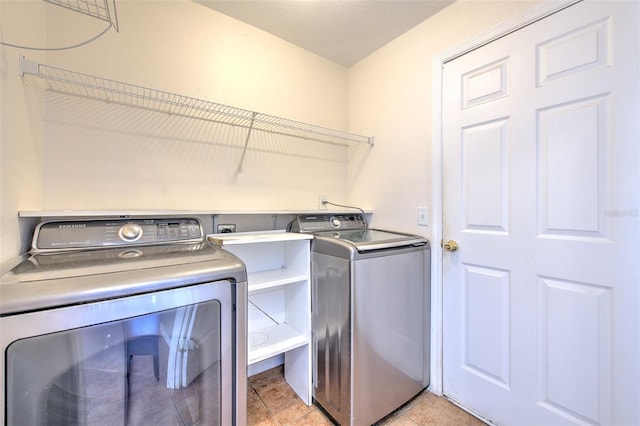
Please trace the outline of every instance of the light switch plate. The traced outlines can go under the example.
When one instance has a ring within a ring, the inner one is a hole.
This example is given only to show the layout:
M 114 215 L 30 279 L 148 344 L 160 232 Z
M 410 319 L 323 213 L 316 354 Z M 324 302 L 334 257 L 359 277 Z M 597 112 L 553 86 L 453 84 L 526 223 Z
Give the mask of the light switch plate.
M 427 207 L 418 207 L 418 225 L 424 226 L 428 226 L 429 224 L 429 208 Z

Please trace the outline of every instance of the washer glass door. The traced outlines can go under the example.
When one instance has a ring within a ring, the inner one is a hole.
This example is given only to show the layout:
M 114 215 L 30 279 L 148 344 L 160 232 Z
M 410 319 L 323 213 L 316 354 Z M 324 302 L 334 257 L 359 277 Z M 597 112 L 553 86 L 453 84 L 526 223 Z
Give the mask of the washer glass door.
M 197 424 L 226 425 L 231 423 L 231 371 L 234 340 L 232 333 L 231 284 L 205 285 L 214 291 L 205 292 L 197 303 L 180 304 L 180 299 L 189 299 L 190 290 L 160 292 L 88 305 L 49 310 L 50 325 L 38 325 L 31 314 L 22 315 L 22 326 L 32 330 L 23 337 L 7 344 L 5 350 L 6 397 L 5 422 L 11 425 L 193 425 Z M 131 306 L 133 312 L 146 313 L 105 322 L 90 323 L 62 330 L 65 317 L 72 324 L 76 315 L 112 317 L 122 308 L 117 306 Z M 164 307 L 159 310 L 147 309 L 151 306 Z M 174 308 L 165 309 L 172 299 Z M 41 334 L 44 329 L 60 329 Z M 33 329 L 42 328 L 31 336 Z

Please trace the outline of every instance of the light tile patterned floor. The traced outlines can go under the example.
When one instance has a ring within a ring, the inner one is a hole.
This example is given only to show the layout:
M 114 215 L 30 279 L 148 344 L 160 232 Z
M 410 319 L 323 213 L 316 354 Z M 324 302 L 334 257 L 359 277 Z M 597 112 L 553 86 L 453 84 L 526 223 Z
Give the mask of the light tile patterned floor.
M 249 378 L 248 397 L 248 426 L 329 426 L 333 424 L 317 406 L 306 406 L 297 396 L 285 381 L 283 375 L 283 367 L 280 366 Z M 410 403 L 399 410 L 379 424 L 386 426 L 484 426 L 484 423 L 448 401 L 429 392 L 425 391 Z

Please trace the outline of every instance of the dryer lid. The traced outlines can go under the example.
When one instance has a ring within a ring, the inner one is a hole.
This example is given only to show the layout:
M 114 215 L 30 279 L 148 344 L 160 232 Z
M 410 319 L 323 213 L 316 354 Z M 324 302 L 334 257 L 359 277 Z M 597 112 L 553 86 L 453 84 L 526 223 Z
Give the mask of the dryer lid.
M 360 229 L 358 230 L 346 230 L 317 232 L 313 235 L 323 238 L 341 240 L 350 244 L 359 252 L 365 252 L 377 250 L 391 249 L 410 246 L 423 246 L 429 243 L 425 238 L 416 235 L 375 229 Z
M 32 254 L 0 277 L 0 316 L 86 303 L 166 290 L 222 281 L 242 284 L 246 283 L 246 269 L 244 263 L 231 253 L 204 242 L 196 244 L 180 244 L 131 248 L 118 248 L 65 252 L 54 254 Z
M 223 258 L 222 253 L 206 242 L 191 244 L 169 244 L 165 245 L 66 251 L 55 252 L 44 254 L 34 252 L 5 275 L 15 277 L 15 281 L 28 282 L 80 277 L 137 270 L 190 264 L 205 261 L 218 260 Z

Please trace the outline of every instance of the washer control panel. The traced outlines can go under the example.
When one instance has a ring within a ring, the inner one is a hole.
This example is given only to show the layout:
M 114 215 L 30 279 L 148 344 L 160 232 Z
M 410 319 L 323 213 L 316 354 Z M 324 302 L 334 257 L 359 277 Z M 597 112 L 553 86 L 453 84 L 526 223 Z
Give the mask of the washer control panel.
M 204 232 L 200 221 L 196 218 L 139 218 L 119 219 L 94 219 L 49 221 L 39 224 L 35 231 L 31 249 L 36 252 L 96 248 L 114 246 L 145 245 L 178 242 L 187 242 L 191 243 L 204 241 Z
M 297 232 L 308 233 L 335 230 L 366 229 L 366 223 L 362 214 L 322 214 L 320 215 L 300 215 L 295 218 L 291 225 L 291 232 Z

